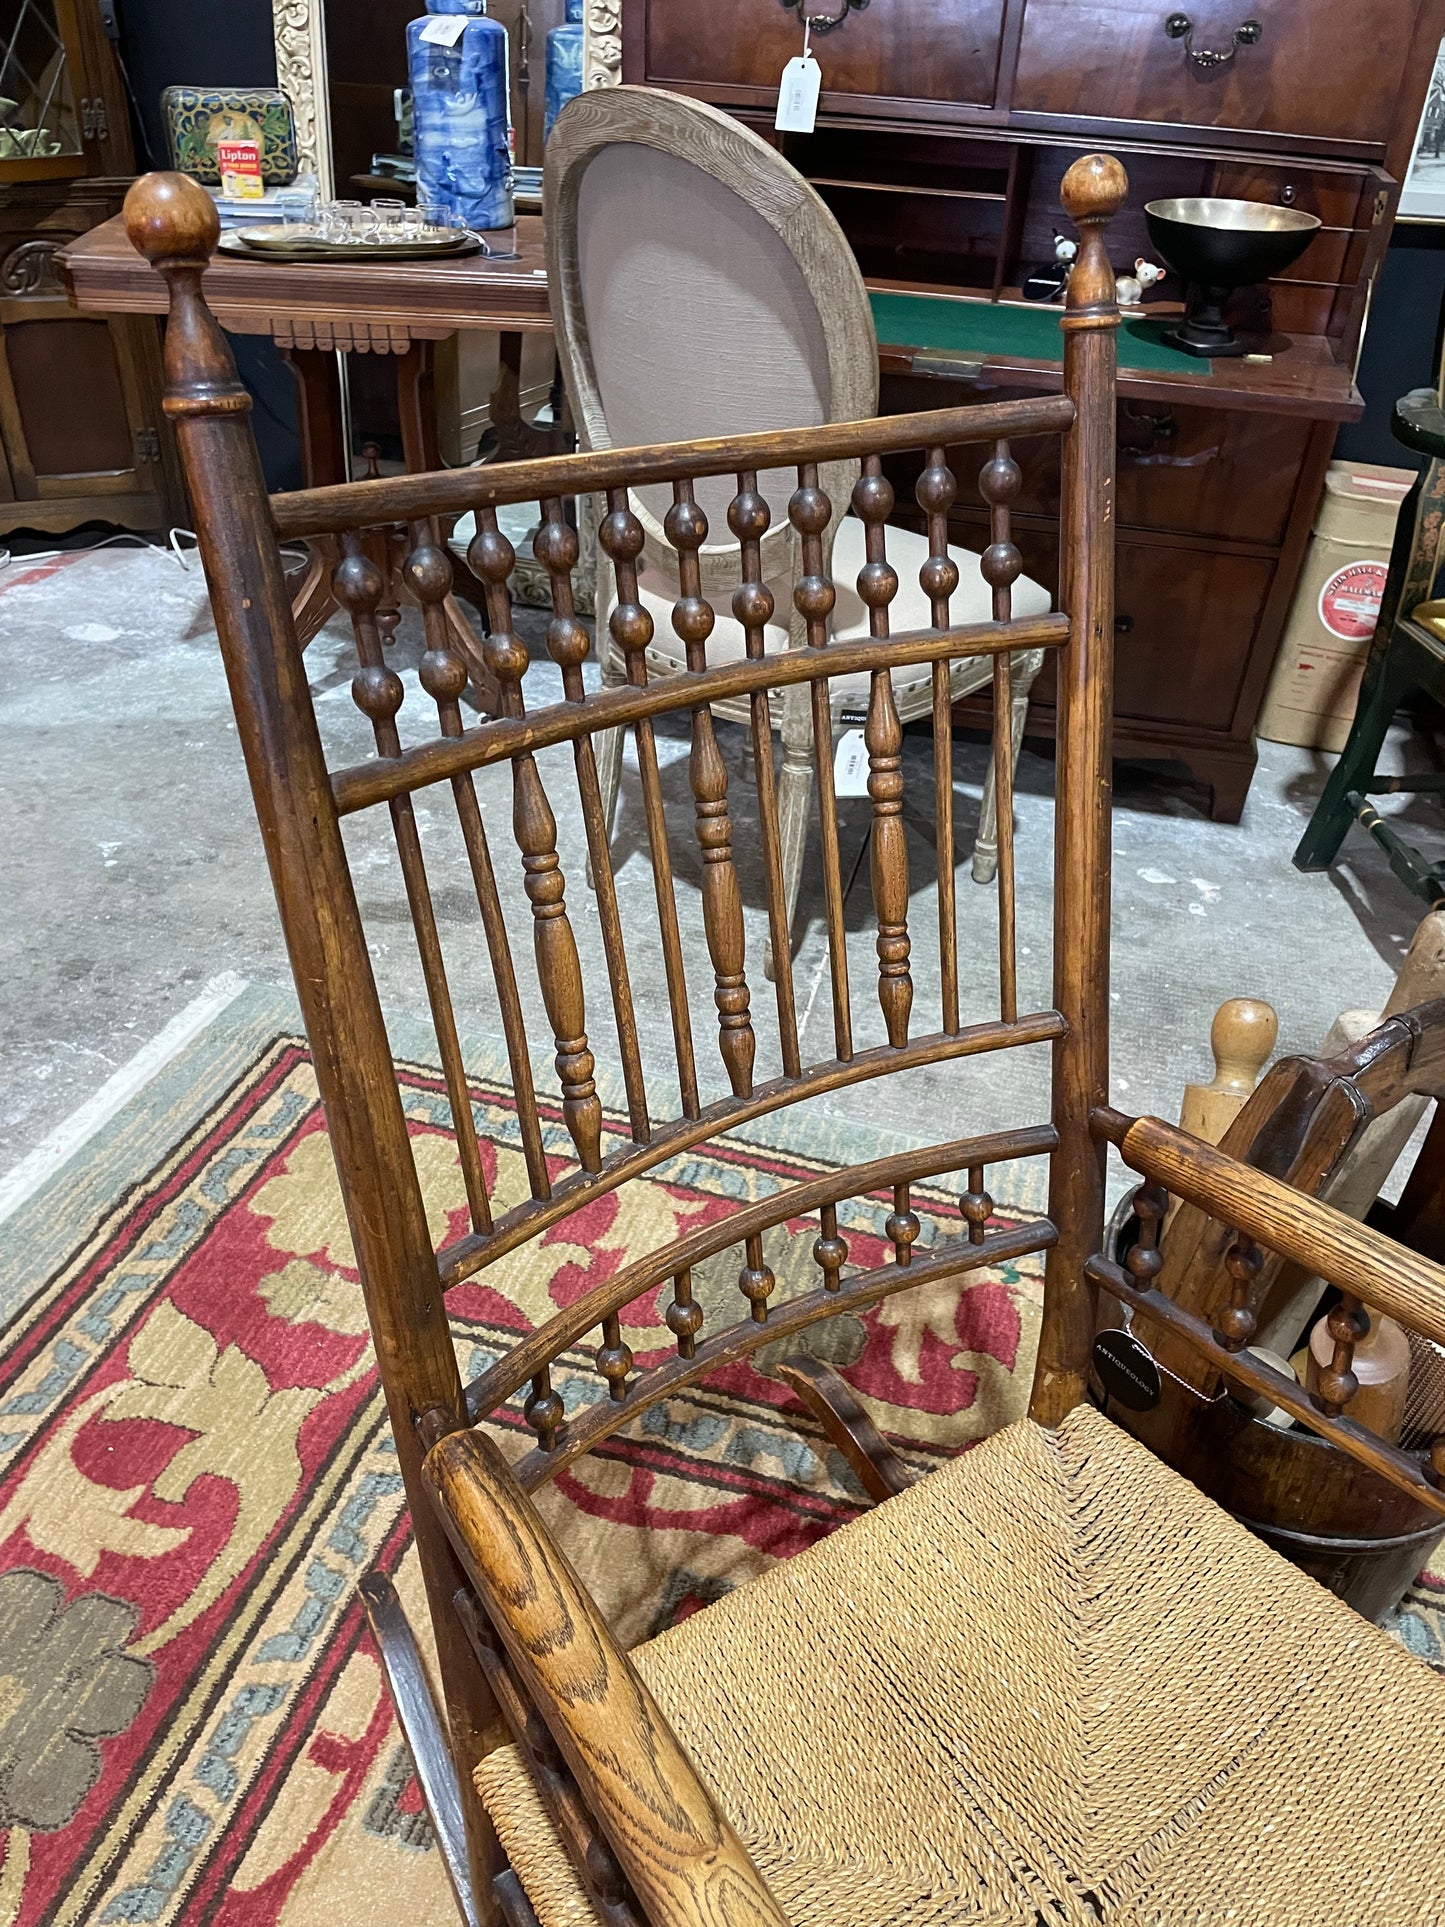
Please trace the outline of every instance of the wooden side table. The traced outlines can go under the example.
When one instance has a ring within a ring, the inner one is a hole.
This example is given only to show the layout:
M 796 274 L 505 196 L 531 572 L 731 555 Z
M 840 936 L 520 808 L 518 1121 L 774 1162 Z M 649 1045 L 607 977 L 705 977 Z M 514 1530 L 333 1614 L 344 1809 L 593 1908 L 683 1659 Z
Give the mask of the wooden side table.
M 297 385 L 303 469 L 307 487 L 349 480 L 336 351 L 389 355 L 394 361 L 404 460 L 408 471 L 420 472 L 440 467 L 434 396 L 434 344 L 466 329 L 500 334 L 502 366 L 492 400 L 500 460 L 548 452 L 561 446 L 563 431 L 534 428 L 521 419 L 519 382 L 522 336 L 551 329 L 540 216 L 524 216 L 510 232 L 488 237 L 494 253 L 441 261 L 284 264 L 217 255 L 202 282 L 207 301 L 222 326 L 233 333 L 270 335 L 293 370 Z M 166 313 L 165 283 L 130 244 L 118 216 L 77 239 L 58 258 L 72 295 L 81 312 L 109 315 Z M 336 608 L 329 584 L 336 557 L 329 543 L 315 543 L 294 607 L 303 648 Z M 479 654 L 473 627 L 449 597 L 447 614 L 481 702 L 494 693 Z

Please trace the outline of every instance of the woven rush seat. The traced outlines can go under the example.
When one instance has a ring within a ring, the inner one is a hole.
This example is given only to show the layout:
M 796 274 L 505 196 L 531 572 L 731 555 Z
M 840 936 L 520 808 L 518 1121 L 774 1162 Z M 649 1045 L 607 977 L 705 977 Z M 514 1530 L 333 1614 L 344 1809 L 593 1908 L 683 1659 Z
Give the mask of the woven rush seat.
M 1053 1433 L 1022 1420 L 814 1547 L 634 1651 L 633 1661 L 795 1927 L 906 1927 L 958 1922 L 1174 1927 L 1174 1923 L 1250 1923 L 1254 1927 L 1423 1927 L 1445 1912 L 1445 1852 L 1435 1806 L 1445 1764 L 1445 1682 L 1263 1545 L 1103 1416 L 1082 1405 Z M 477 1768 L 477 1785 L 542 1927 L 593 1927 L 597 1919 L 518 1753 L 506 1746 Z

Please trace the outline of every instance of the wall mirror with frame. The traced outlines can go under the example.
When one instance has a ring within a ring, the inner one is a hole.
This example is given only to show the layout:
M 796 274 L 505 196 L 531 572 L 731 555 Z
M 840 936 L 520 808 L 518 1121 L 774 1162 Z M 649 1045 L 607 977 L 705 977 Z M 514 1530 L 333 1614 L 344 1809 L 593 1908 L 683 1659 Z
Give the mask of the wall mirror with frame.
M 279 83 L 295 107 L 303 164 L 314 166 L 325 192 L 351 197 L 372 175 L 373 156 L 397 151 L 396 91 L 406 85 L 405 28 L 423 9 L 423 0 L 369 0 L 361 7 L 352 0 L 271 0 Z M 489 14 L 507 27 L 511 44 L 511 103 L 517 165 L 541 166 L 544 110 L 544 53 L 547 33 L 565 19 L 565 0 L 490 0 Z

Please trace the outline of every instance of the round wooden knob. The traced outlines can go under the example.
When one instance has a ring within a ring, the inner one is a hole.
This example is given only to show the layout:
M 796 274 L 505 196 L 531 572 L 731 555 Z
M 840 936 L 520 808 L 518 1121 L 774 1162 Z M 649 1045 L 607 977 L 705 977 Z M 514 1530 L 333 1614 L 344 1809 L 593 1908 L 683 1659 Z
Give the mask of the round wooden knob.
M 1128 192 L 1128 176 L 1122 164 L 1112 155 L 1097 153 L 1082 157 L 1074 162 L 1065 174 L 1061 188 L 1061 202 L 1070 219 L 1077 225 L 1108 220 L 1118 211 Z
M 204 188 L 180 173 L 156 171 L 134 181 L 125 198 L 124 211 L 127 234 L 133 246 L 157 268 L 169 262 L 207 262 L 219 239 L 220 227 L 216 204 Z
M 1264 1065 L 1275 1047 L 1278 1031 L 1278 1018 L 1272 1007 L 1260 1000 L 1242 997 L 1228 1000 L 1218 1008 L 1211 1028 L 1210 1041 L 1216 1068 L 1214 1088 L 1245 1096 L 1253 1092 Z

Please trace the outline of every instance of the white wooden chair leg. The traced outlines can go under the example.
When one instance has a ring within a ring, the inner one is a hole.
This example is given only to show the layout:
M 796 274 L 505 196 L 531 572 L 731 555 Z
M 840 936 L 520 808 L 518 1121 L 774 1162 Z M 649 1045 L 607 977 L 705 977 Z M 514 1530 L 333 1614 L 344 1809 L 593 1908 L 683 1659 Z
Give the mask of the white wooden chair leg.
M 972 876 L 975 883 L 986 884 L 995 881 L 998 865 L 998 830 L 995 762 L 990 753 L 972 864 Z M 1021 659 L 1013 657 L 1016 679 L 1010 718 L 1010 748 L 1011 766 L 1016 775 L 1021 750 L 1033 677 L 1021 689 L 1017 687 L 1017 665 Z
M 596 591 L 596 648 L 600 660 L 602 685 L 606 688 L 621 687 L 626 681 L 625 666 L 605 624 L 615 599 L 614 580 L 610 563 L 599 543 L 597 547 Z M 604 834 L 610 843 L 615 817 L 624 745 L 624 732 L 618 728 L 598 733 L 594 741 L 594 755 L 597 769 Z M 589 887 L 596 887 L 590 855 L 586 867 Z
M 814 775 L 810 694 L 804 685 L 783 691 L 781 729 L 783 755 L 778 790 L 780 855 L 783 880 L 785 922 L 791 937 L 799 893 L 810 818 Z M 764 973 L 769 982 L 775 979 L 775 964 L 770 940 L 765 949 Z

